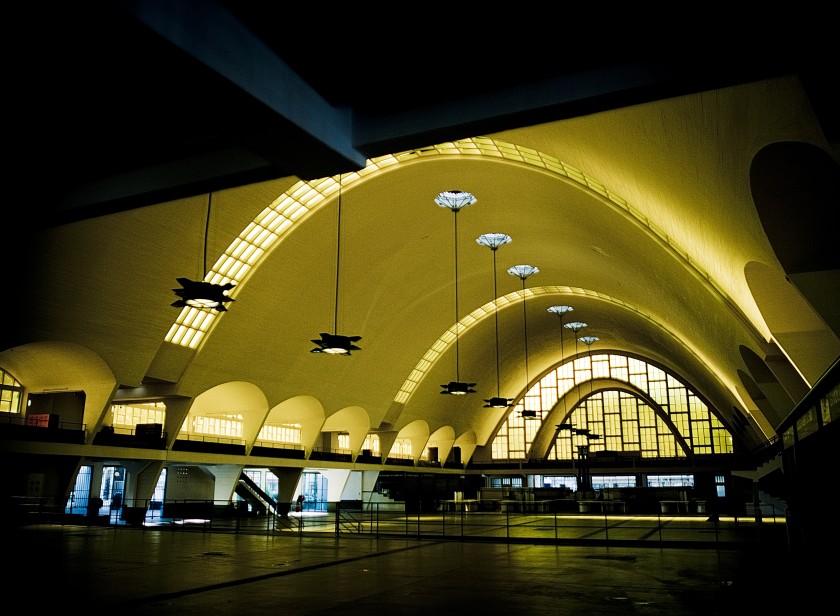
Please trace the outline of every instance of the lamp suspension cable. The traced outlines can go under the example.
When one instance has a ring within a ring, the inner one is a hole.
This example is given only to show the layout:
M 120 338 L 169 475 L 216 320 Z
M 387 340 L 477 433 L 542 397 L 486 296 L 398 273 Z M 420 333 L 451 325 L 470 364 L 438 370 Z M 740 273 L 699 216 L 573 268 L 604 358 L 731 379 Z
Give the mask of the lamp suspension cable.
M 208 237 L 211 211 L 212 197 L 212 192 L 208 192 L 207 211 L 205 224 L 204 235 L 203 260 L 203 268 L 200 280 L 205 280 L 208 274 L 207 265 Z
M 309 352 L 316 353 L 322 353 L 335 355 L 350 356 L 352 351 L 362 350 L 353 343 L 360 341 L 362 336 L 345 336 L 338 333 L 339 296 L 340 280 L 341 246 L 342 198 L 342 174 L 338 175 L 337 216 L 336 263 L 335 276 L 333 333 L 320 332 L 321 339 L 310 340 L 318 345 Z
M 455 277 L 454 281 L 455 301 L 455 316 L 456 338 L 455 342 L 456 358 L 456 381 L 460 382 L 459 361 L 459 334 L 460 330 L 459 309 L 458 276 L 458 244 L 457 239 L 458 235 L 457 230 L 458 219 L 457 215 L 459 210 L 454 208 L 454 271 Z
M 523 406 L 522 417 L 536 417 L 536 411 L 526 409 L 526 396 L 529 384 L 528 347 L 527 314 L 527 310 L 525 286 L 525 281 L 530 275 L 540 272 L 537 267 L 529 265 L 517 265 L 508 269 L 509 274 L 519 277 L 522 283 L 523 316 L 524 334 L 524 348 L 525 356 L 524 360 L 525 374 L 525 387 L 522 400 Z
M 577 361 L 578 349 L 578 342 L 577 333 L 588 325 L 584 322 L 577 321 L 568 323 L 563 326 L 574 332 L 576 336 L 575 339 L 575 358 L 572 365 L 573 385 L 577 387 L 577 377 L 575 363 Z
M 495 332 L 496 356 L 496 370 L 497 392 L 497 397 L 500 397 L 500 376 L 499 353 L 499 323 L 498 314 L 497 293 L 496 260 L 496 250 L 495 248 L 491 250 L 493 257 L 493 275 L 494 288 L 493 292 L 494 304 Z
M 334 315 L 334 322 L 333 333 L 338 334 L 338 326 L 337 326 L 339 307 L 339 279 L 340 265 L 341 243 L 341 219 L 342 197 L 342 175 L 339 173 L 338 180 L 337 218 L 336 262 L 335 283 L 335 293 L 334 304 L 335 308 Z
M 585 403 L 586 409 L 593 402 L 591 401 L 594 389 L 594 372 L 592 364 L 591 351 L 591 345 L 595 342 L 599 340 L 599 338 L 595 336 L 585 336 L 580 337 L 580 341 L 587 345 L 588 349 L 588 355 L 590 367 L 590 394 Z M 600 439 L 600 435 L 596 434 L 586 433 L 588 445 L 589 440 L 595 440 Z M 588 411 L 585 416 L 589 417 Z
M 527 316 L 527 310 L 525 288 L 525 278 L 522 279 L 523 311 L 524 341 L 525 363 L 524 361 L 525 373 L 525 392 L 527 392 L 529 381 L 528 351 L 528 339 Z
M 236 286 L 230 282 L 223 284 L 215 284 L 208 281 L 212 278 L 207 268 L 207 258 L 209 227 L 211 215 L 212 193 L 208 193 L 207 212 L 204 231 L 202 261 L 202 271 L 198 280 L 194 281 L 187 278 L 176 278 L 177 282 L 182 285 L 181 289 L 172 289 L 179 298 L 171 306 L 181 308 L 188 307 L 198 309 L 208 309 L 223 312 L 227 310 L 223 304 L 234 301 L 227 293 Z
M 563 331 L 565 328 L 563 325 L 563 320 L 567 314 L 573 311 L 573 307 L 566 305 L 555 305 L 548 308 L 548 312 L 558 315 L 561 324 L 560 331 L 561 336 L 560 361 L 561 370 L 563 369 L 564 349 L 564 340 Z M 562 393 L 563 407 L 563 415 L 562 420 L 565 422 L 567 410 L 566 401 L 566 392 Z
M 460 381 L 459 338 L 461 326 L 459 315 L 458 270 L 458 233 L 457 214 L 463 208 L 476 202 L 476 198 L 470 193 L 457 190 L 440 192 L 434 199 L 438 206 L 449 209 L 454 214 L 454 229 L 455 311 L 455 349 L 456 379 L 443 386 L 442 394 L 462 395 L 476 392 L 472 388 L 476 383 L 466 383 Z
M 591 345 L 595 342 L 599 340 L 599 338 L 595 336 L 584 336 L 579 338 L 580 341 L 587 345 L 588 349 L 588 354 L 590 373 L 590 397 L 591 397 L 593 390 L 594 371 L 592 362 L 591 353 Z
M 496 364 L 496 373 L 497 395 L 485 401 L 485 408 L 505 408 L 511 405 L 511 399 L 500 397 L 500 374 L 499 351 L 499 330 L 497 278 L 497 267 L 496 252 L 499 247 L 512 241 L 510 237 L 504 234 L 498 233 L 489 233 L 482 235 L 476 240 L 479 244 L 490 248 L 493 256 L 493 293 L 495 324 Z

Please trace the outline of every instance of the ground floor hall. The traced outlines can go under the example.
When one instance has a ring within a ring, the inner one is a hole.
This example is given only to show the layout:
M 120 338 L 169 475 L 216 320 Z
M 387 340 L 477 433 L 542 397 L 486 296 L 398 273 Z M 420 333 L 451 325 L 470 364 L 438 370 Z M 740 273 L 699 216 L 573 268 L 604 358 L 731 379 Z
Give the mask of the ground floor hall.
M 432 540 L 396 537 L 342 537 L 326 534 L 244 534 L 44 524 L 5 529 L 3 542 L 8 566 L 4 582 L 7 603 L 30 612 L 94 610 L 118 614 L 202 614 L 364 615 L 517 614 L 650 614 L 689 615 L 779 613 L 786 606 L 805 614 L 823 604 L 830 576 L 773 546 L 750 545 L 741 548 L 586 546 L 520 542 Z

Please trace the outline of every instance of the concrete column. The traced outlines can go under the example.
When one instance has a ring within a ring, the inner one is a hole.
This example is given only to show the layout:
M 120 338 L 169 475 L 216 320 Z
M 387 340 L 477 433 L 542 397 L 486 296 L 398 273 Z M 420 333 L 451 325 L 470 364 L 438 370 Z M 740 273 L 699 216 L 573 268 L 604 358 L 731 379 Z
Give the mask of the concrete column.
M 268 469 L 278 477 L 278 496 L 277 501 L 279 513 L 284 516 L 288 514 L 291 504 L 294 499 L 296 490 L 303 472 L 302 468 L 274 467 Z

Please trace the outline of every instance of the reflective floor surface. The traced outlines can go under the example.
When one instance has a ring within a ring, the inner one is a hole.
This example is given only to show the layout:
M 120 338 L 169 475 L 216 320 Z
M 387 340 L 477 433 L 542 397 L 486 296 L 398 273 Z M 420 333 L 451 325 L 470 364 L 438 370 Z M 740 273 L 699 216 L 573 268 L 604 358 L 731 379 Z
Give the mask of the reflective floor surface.
M 672 615 L 784 613 L 782 599 L 794 601 L 799 614 L 821 606 L 829 578 L 814 573 L 821 570 L 780 553 L 778 547 L 741 549 L 573 546 L 519 543 L 387 538 L 234 534 L 160 530 L 38 525 L 7 530 L 4 536 L 6 604 L 40 615 L 45 610 L 105 610 L 114 614 L 175 614 L 380 615 L 500 614 L 555 615 L 667 614 Z

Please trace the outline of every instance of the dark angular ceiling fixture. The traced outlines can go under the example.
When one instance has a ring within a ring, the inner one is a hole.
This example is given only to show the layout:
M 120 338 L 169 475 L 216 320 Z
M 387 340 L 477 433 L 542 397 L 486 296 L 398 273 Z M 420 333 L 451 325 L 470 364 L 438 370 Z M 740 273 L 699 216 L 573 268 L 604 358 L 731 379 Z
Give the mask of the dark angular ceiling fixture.
M 573 435 L 584 436 L 587 440 L 600 440 L 601 435 L 591 433 L 591 430 L 587 428 L 575 428 L 573 423 L 562 423 L 556 425 L 558 432 L 565 431 L 569 431 Z
M 361 348 L 353 344 L 362 338 L 359 336 L 351 336 L 335 335 L 324 332 L 320 332 L 321 340 L 314 339 L 310 341 L 318 345 L 316 348 L 311 349 L 311 353 L 321 353 L 350 356 L 351 352 L 361 350 Z
M 458 249 L 457 214 L 463 208 L 475 203 L 477 199 L 470 193 L 457 190 L 440 192 L 435 199 L 438 206 L 449 209 L 454 215 L 455 278 L 455 329 L 456 380 L 451 381 L 447 384 L 441 385 L 442 389 L 441 394 L 456 395 L 462 395 L 476 393 L 475 387 L 476 383 L 469 383 L 460 381 L 459 360 L 459 333 L 461 325 L 459 317 L 458 294 Z
M 234 301 L 226 293 L 236 286 L 229 282 L 223 285 L 195 281 L 185 278 L 177 278 L 176 280 L 183 288 L 173 290 L 180 298 L 170 305 L 174 307 L 191 307 L 201 309 L 210 309 L 222 312 L 228 311 L 223 303 Z
M 228 292 L 236 286 L 231 283 L 217 284 L 205 281 L 195 281 L 185 278 L 176 278 L 177 282 L 183 287 L 179 289 L 173 289 L 174 293 L 180 298 L 170 305 L 179 308 L 189 307 L 199 309 L 208 309 L 223 312 L 228 311 L 224 304 L 235 300 L 228 296 Z M 212 197 L 212 192 L 208 195 L 207 216 L 204 234 L 203 275 L 207 276 L 207 243 Z
M 497 389 L 496 396 L 484 400 L 485 403 L 484 408 L 507 408 L 513 403 L 513 399 L 509 398 L 504 398 L 500 396 L 499 342 L 499 330 L 497 297 L 496 252 L 499 247 L 512 241 L 510 236 L 500 233 L 483 234 L 476 240 L 478 244 L 489 247 L 491 249 L 493 257 L 493 292 L 495 319 L 496 363 L 496 373 Z
M 522 284 L 523 312 L 524 336 L 525 382 L 525 387 L 522 400 L 523 409 L 519 415 L 524 418 L 537 418 L 537 413 L 535 409 L 528 409 L 526 405 L 527 400 L 526 395 L 530 383 L 528 369 L 528 343 L 527 320 L 525 281 L 530 275 L 538 273 L 540 269 L 531 265 L 516 265 L 511 267 L 507 271 L 509 275 L 520 277 Z
M 316 339 L 310 341 L 318 345 L 309 352 L 314 353 L 321 353 L 335 355 L 350 356 L 352 351 L 362 350 L 353 343 L 360 341 L 362 336 L 347 336 L 322 332 L 320 340 Z M 337 220 L 337 248 L 335 289 L 334 332 L 338 332 L 339 281 L 340 261 L 341 212 L 342 198 L 342 176 L 338 177 Z

